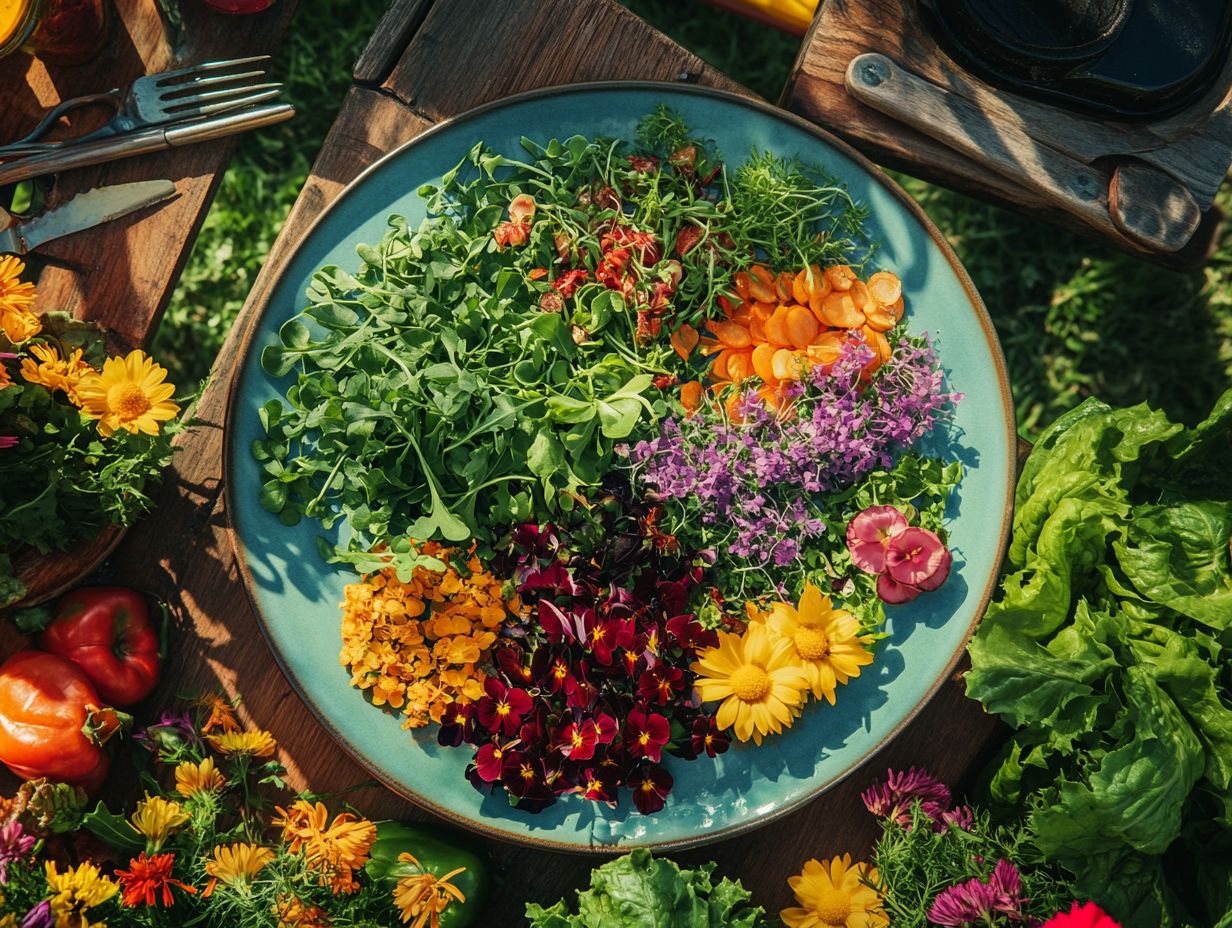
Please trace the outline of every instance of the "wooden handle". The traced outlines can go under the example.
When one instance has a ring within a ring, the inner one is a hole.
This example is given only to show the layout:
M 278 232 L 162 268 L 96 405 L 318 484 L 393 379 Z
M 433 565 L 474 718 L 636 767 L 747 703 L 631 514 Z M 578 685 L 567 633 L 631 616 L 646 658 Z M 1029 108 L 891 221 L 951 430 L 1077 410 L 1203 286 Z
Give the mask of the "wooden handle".
M 950 93 L 900 67 L 883 55 L 871 53 L 857 56 L 848 65 L 845 82 L 849 93 L 860 101 L 940 141 L 993 171 L 1018 181 L 1107 235 L 1126 237 L 1142 246 L 1168 252 L 1179 250 L 1192 235 L 1195 225 L 1178 226 L 1138 208 L 1121 213 L 1122 224 L 1112 220 L 1108 198 L 1109 178 L 1104 173 L 1039 143 L 1018 125 L 993 124 L 986 114 L 968 100 Z

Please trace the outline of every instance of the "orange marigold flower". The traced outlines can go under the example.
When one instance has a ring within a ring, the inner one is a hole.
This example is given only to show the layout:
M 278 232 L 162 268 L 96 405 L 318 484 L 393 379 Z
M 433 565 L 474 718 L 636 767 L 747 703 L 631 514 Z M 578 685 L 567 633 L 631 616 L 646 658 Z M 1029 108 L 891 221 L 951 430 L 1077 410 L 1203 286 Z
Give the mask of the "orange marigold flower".
M 466 897 L 450 880 L 465 872 L 466 867 L 460 867 L 438 878 L 424 869 L 422 865 L 413 855 L 404 852 L 398 858 L 399 862 L 411 864 L 421 872 L 400 877 L 393 891 L 395 907 L 400 911 L 402 922 L 410 924 L 411 928 L 439 928 L 441 914 L 453 903 L 465 904 Z
M 306 904 L 296 896 L 285 895 L 278 898 L 275 908 L 275 913 L 278 917 L 278 928 L 329 928 L 330 923 L 327 912 L 315 905 Z
M 69 356 L 62 357 L 54 346 L 36 344 L 29 346 L 30 355 L 21 360 L 21 376 L 28 382 L 46 387 L 50 391 L 63 391 L 74 404 L 78 402 L 77 389 L 84 377 L 94 373 L 93 368 L 83 360 L 82 348 L 75 349 Z
M 171 887 L 177 887 L 190 894 L 196 894 L 198 890 L 171 876 L 176 854 L 167 851 L 149 858 L 143 850 L 137 858 L 131 859 L 128 870 L 118 869 L 114 872 L 120 884 L 123 905 L 132 907 L 142 904 L 146 906 L 156 906 L 160 899 L 163 907 L 171 907 L 174 903 Z
M 209 711 L 205 722 L 201 726 L 201 731 L 206 734 L 218 730 L 225 732 L 236 732 L 240 730 L 240 725 L 235 715 L 234 707 L 231 701 L 221 694 L 215 693 L 201 697 L 196 701 L 196 705 Z
M 271 824 L 282 829 L 290 853 L 303 853 L 310 868 L 318 872 L 321 886 L 329 886 L 334 893 L 353 893 L 360 888 L 353 874 L 367 863 L 369 853 L 376 838 L 376 829 L 373 823 L 348 812 L 338 814 L 330 824 L 328 808 L 322 803 L 298 799 L 287 810 L 277 806 L 278 816 Z
M 401 581 L 392 570 L 381 571 L 345 588 L 342 607 L 340 663 L 350 669 L 352 686 L 368 691 L 374 705 L 397 708 L 407 717 L 403 727 L 417 728 L 442 719 L 452 705 L 472 702 L 482 695 L 483 672 L 479 668 L 486 662 L 500 627 L 514 611 L 504 600 L 501 580 L 486 572 L 472 551 L 463 570 L 450 561 L 459 551 L 428 542 L 419 551 L 444 562 L 444 571 L 418 567 L 408 582 Z

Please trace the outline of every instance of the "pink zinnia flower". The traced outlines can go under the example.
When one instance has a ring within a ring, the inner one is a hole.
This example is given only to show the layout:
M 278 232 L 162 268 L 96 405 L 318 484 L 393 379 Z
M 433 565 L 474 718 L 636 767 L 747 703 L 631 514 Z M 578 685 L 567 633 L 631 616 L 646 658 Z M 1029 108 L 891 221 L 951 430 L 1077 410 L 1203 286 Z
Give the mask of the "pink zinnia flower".
M 1081 905 L 1075 900 L 1068 912 L 1059 912 L 1046 922 L 1041 928 L 1120 928 L 1119 924 L 1094 903 L 1090 902 Z
M 917 800 L 921 801 L 922 810 L 935 821 L 948 809 L 952 797 L 949 788 L 923 769 L 913 767 L 906 771 L 887 770 L 887 779 L 885 783 L 875 783 L 860 795 L 867 809 L 878 818 L 892 818 L 901 825 L 910 826 L 912 805 Z
M 974 816 L 970 807 L 964 805 L 941 813 L 939 819 L 934 824 L 934 831 L 941 832 L 948 830 L 949 826 L 953 826 L 961 830 L 968 831 L 974 826 Z
M 0 435 L 0 449 L 5 449 L 13 447 L 19 444 L 20 440 L 17 436 L 7 435 Z

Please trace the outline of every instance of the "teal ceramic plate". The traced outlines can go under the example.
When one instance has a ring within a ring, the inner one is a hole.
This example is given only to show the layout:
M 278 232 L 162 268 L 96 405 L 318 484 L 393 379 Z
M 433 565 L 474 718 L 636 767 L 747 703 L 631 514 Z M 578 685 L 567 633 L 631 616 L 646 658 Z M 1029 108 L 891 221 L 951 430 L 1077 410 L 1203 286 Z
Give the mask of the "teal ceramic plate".
M 970 281 L 937 230 L 893 183 L 854 151 L 811 125 L 766 105 L 725 94 L 673 85 L 627 83 L 554 88 L 485 106 L 429 131 L 379 162 L 356 180 L 318 220 L 274 287 L 264 312 L 250 331 L 245 359 L 237 372 L 228 417 L 228 505 L 243 575 L 274 654 L 305 701 L 345 749 L 392 789 L 453 821 L 500 838 L 568 850 L 605 852 L 698 844 L 762 825 L 806 802 L 848 775 L 910 720 L 950 673 L 993 588 L 1009 525 L 1014 439 L 1012 410 L 1003 360 L 991 323 Z M 541 142 L 573 135 L 630 137 L 639 118 L 660 102 L 678 109 L 696 132 L 714 139 L 728 160 L 739 163 L 754 148 L 819 162 L 871 210 L 867 233 L 882 244 L 874 263 L 901 276 L 912 331 L 934 333 L 953 388 L 965 394 L 951 435 L 933 437 L 966 464 L 966 473 L 948 515 L 956 569 L 941 590 L 891 611 L 888 640 L 880 645 L 875 665 L 843 690 L 835 708 L 813 703 L 790 731 L 759 749 L 738 745 L 715 761 L 669 762 L 676 786 L 661 813 L 642 817 L 625 797 L 616 811 L 569 796 L 539 815 L 512 810 L 502 796 L 482 796 L 463 777 L 470 751 L 437 747 L 433 729 L 405 733 L 397 718 L 371 707 L 338 662 L 341 590 L 355 576 L 323 563 L 313 542 L 320 528 L 310 520 L 290 529 L 256 503 L 262 476 L 248 449 L 259 435 L 258 408 L 286 388 L 259 368 L 260 348 L 275 342 L 280 325 L 302 308 L 311 274 L 325 263 L 355 269 L 357 245 L 380 240 L 390 213 L 403 214 L 413 226 L 425 215 L 416 188 L 440 179 L 478 140 L 513 156 L 523 134 Z

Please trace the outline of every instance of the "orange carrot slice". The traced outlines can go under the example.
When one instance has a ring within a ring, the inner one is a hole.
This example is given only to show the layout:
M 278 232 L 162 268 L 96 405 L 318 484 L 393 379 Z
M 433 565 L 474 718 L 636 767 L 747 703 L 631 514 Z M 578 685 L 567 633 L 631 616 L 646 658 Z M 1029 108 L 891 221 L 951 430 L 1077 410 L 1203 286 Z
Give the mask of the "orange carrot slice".
M 750 268 L 749 289 L 750 296 L 760 302 L 777 302 L 778 298 L 774 277 L 765 267 L 755 265 Z
M 777 293 L 780 301 L 786 303 L 791 302 L 793 298 L 792 289 L 794 280 L 794 276 L 788 271 L 783 271 L 778 274 L 775 281 Z
M 715 333 L 719 339 L 726 347 L 737 349 L 749 347 L 752 343 L 748 330 L 744 327 L 733 322 L 721 322 L 715 328 Z
M 886 308 L 895 318 L 897 322 L 902 320 L 904 313 L 904 301 L 901 293 L 899 297 L 893 304 L 888 304 Z
M 765 323 L 765 329 L 767 340 L 776 345 L 784 347 L 792 344 L 786 325 L 789 309 L 786 305 L 780 305 Z
M 885 307 L 874 303 L 865 309 L 866 324 L 871 328 L 880 332 L 888 331 L 894 327 L 897 321 L 891 312 Z
M 749 274 L 743 271 L 739 271 L 733 277 L 733 286 L 738 296 L 743 300 L 747 301 L 750 297 L 749 291 L 750 279 Z
M 828 325 L 840 328 L 855 328 L 863 325 L 865 319 L 864 314 L 855 307 L 853 299 L 847 292 L 835 291 L 823 299 L 822 314 Z
M 730 355 L 727 366 L 729 378 L 733 383 L 739 383 L 748 377 L 752 371 L 750 359 L 751 351 L 733 351 Z
M 751 363 L 755 374 L 767 383 L 773 383 L 777 381 L 773 367 L 773 359 L 777 349 L 771 344 L 763 342 L 755 347 L 751 355 Z
M 848 291 L 857 279 L 855 274 L 849 266 L 843 265 L 837 265 L 825 269 L 824 274 L 833 289 L 837 291 Z
M 792 345 L 799 350 L 803 350 L 811 343 L 818 333 L 820 327 L 817 320 L 808 308 L 800 306 L 792 306 L 787 314 L 786 331 Z
M 803 306 L 807 306 L 809 302 L 809 270 L 806 268 L 795 275 L 792 284 L 792 297 L 795 302 Z
M 866 284 L 858 279 L 853 282 L 849 292 L 856 308 L 861 311 L 865 311 L 873 302 Z
M 898 301 L 902 295 L 901 280 L 894 274 L 887 271 L 879 271 L 871 276 L 868 281 L 868 288 L 874 300 L 883 305 L 891 305 Z

